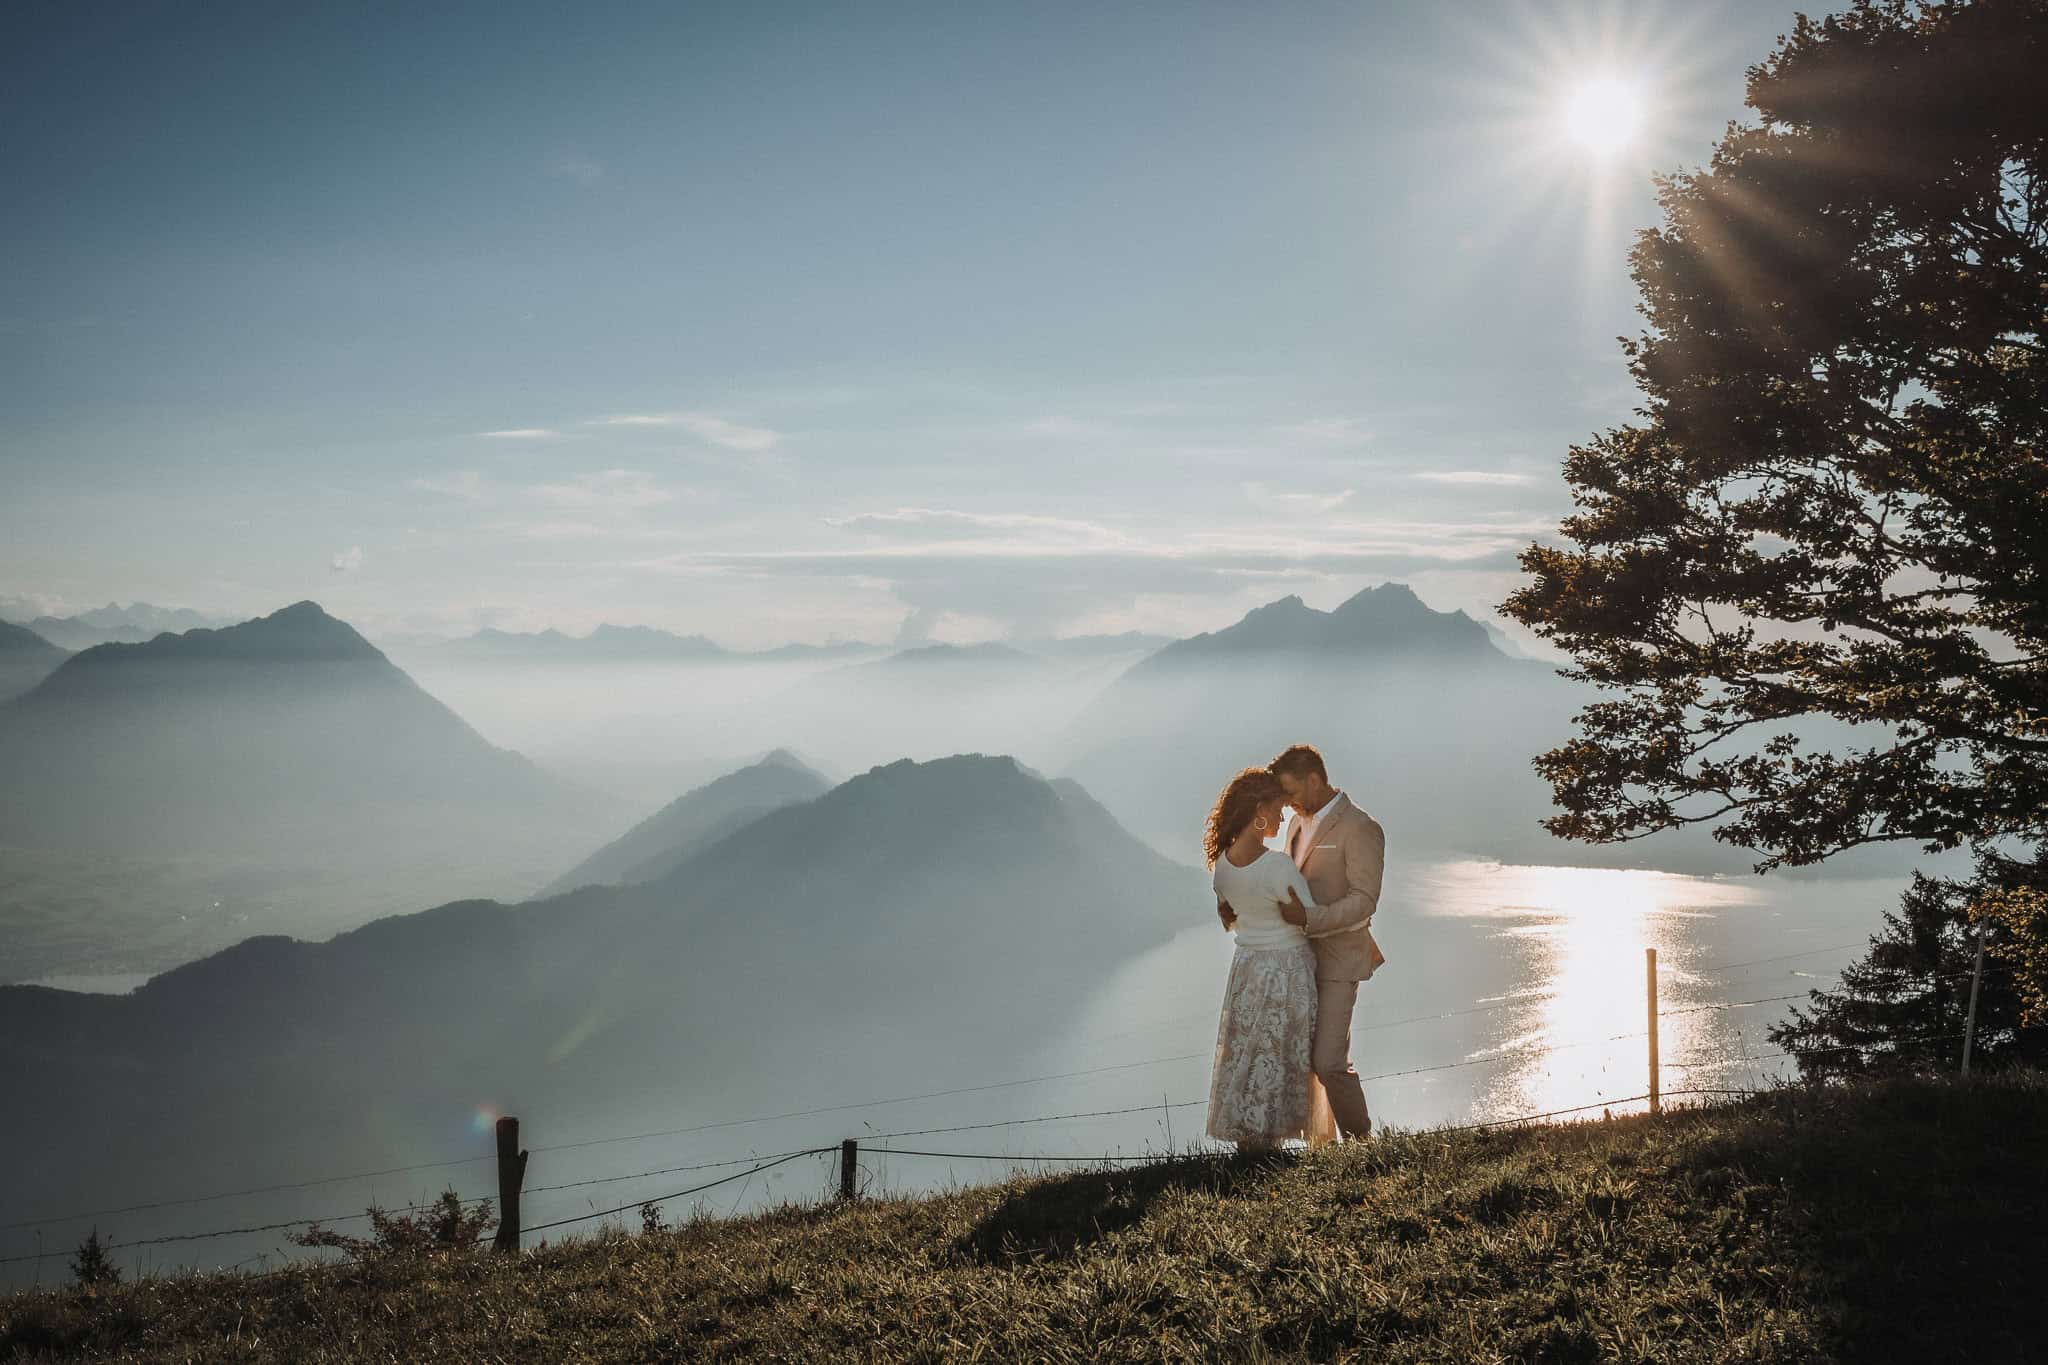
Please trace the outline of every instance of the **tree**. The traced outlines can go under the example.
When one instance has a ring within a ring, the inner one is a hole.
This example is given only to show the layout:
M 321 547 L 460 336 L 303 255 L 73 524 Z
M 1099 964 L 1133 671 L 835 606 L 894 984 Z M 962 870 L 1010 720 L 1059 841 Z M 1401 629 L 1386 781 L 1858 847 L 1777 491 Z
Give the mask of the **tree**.
M 1979 931 L 2004 932 L 1972 917 L 2003 892 L 2027 883 L 2048 884 L 2048 858 L 2021 865 L 1991 856 L 1981 860 L 1971 880 L 1932 879 L 1916 872 L 1897 912 L 1888 914 L 1865 959 L 1844 970 L 1839 987 L 1811 993 L 1811 1005 L 1769 1031 L 1771 1043 L 1795 1054 L 1802 1075 L 1813 1078 L 1919 1071 L 1956 1072 L 1961 1061 Z M 2010 965 L 1994 951 L 1987 956 L 1977 1000 L 1973 1064 L 1987 1070 L 2014 1063 L 2037 1064 L 2048 1058 L 2048 1033 L 2023 1030 L 2028 1000 Z
M 117 1285 L 121 1280 L 121 1272 L 95 1227 L 75 1251 L 71 1264 L 75 1282 L 82 1286 Z
M 1649 328 L 1623 348 L 1644 400 L 1638 419 L 1571 450 L 1565 467 L 1579 510 L 1561 526 L 1566 545 L 1530 547 L 1521 559 L 1532 580 L 1505 603 L 1506 612 L 1571 653 L 1571 675 L 1611 693 L 1580 713 L 1578 735 L 1537 759 L 1562 811 L 1545 823 L 1560 836 L 1605 843 L 1696 823 L 1760 855 L 1759 869 L 1817 862 L 1856 845 L 1904 839 L 1934 850 L 2048 840 L 2048 214 L 2048 0 L 1917 5 L 1863 1 L 1841 16 L 1798 24 L 1747 82 L 1755 126 L 1730 126 L 1705 169 L 1659 180 L 1664 225 L 1641 234 L 1630 258 Z

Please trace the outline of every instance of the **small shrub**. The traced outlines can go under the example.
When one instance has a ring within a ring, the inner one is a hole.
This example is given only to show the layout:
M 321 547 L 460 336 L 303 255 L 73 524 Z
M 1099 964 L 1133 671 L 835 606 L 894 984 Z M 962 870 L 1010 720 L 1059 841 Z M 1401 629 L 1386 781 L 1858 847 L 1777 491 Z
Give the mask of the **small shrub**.
M 115 1264 L 95 1227 L 84 1242 L 80 1244 L 73 1256 L 71 1267 L 76 1283 L 82 1286 L 116 1285 L 121 1281 L 120 1268 Z
M 369 1238 L 352 1237 L 315 1224 L 290 1238 L 299 1246 L 337 1249 L 357 1262 L 473 1250 L 496 1221 L 492 1202 L 486 1199 L 469 1209 L 453 1189 L 445 1191 L 434 1203 L 416 1211 L 389 1213 L 373 1205 L 367 1211 L 372 1230 Z

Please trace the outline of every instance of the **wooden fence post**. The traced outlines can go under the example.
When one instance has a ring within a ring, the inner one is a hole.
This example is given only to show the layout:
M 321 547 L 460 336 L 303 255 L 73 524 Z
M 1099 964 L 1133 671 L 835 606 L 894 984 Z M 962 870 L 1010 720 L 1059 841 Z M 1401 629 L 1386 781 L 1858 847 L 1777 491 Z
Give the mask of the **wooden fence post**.
M 1967 1079 L 1970 1072 L 1982 971 L 1984 960 L 1984 927 L 1981 923 L 1978 927 L 1977 939 L 1961 1061 L 1961 1075 Z
M 500 1219 L 494 1244 L 495 1251 L 515 1252 L 519 1249 L 521 1224 L 520 1199 L 528 1152 L 519 1149 L 519 1119 L 509 1116 L 498 1118 L 495 1126 Z
M 845 1139 L 841 1145 L 840 1198 L 845 1201 L 851 1201 L 857 1198 L 857 1142 L 853 1139 Z
M 1657 963 L 1657 952 L 1655 948 L 1646 948 L 1646 963 L 1648 1032 L 1648 1100 L 1652 1115 L 1661 1113 Z

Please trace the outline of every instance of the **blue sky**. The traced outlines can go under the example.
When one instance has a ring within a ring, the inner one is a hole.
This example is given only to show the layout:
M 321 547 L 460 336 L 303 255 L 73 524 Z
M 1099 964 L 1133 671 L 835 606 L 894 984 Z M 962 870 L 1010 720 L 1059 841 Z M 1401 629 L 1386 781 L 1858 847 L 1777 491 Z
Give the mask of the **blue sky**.
M 1650 172 L 1700 163 L 1792 11 L 1778 4 L 135 5 L 26 3 L 0 15 L 0 165 L 10 209 L 0 220 L 0 599 L 64 610 L 132 597 L 238 615 L 311 596 L 377 634 L 647 622 L 747 645 L 802 639 L 1208 629 L 1287 591 L 1322 606 L 1384 579 L 1411 581 L 1434 605 L 1484 610 L 1512 584 L 1511 552 L 1570 506 L 1557 468 L 1568 444 L 1627 416 L 1632 400 L 1614 338 L 1636 328 L 1624 259 L 1630 232 L 1655 220 Z M 1649 118 L 1641 139 L 1603 154 L 1560 135 L 1562 102 L 1607 71 L 1642 82 Z

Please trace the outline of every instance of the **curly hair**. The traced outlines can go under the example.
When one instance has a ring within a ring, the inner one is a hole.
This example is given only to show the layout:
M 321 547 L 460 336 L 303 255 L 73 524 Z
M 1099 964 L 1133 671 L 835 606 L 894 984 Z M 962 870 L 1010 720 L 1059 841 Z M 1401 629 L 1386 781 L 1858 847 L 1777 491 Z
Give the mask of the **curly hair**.
M 1284 793 L 1277 779 L 1269 769 L 1251 766 L 1236 774 L 1225 786 L 1214 804 L 1207 821 L 1204 838 L 1205 865 L 1212 869 L 1223 852 L 1255 817 L 1259 806 L 1272 801 L 1284 800 Z

